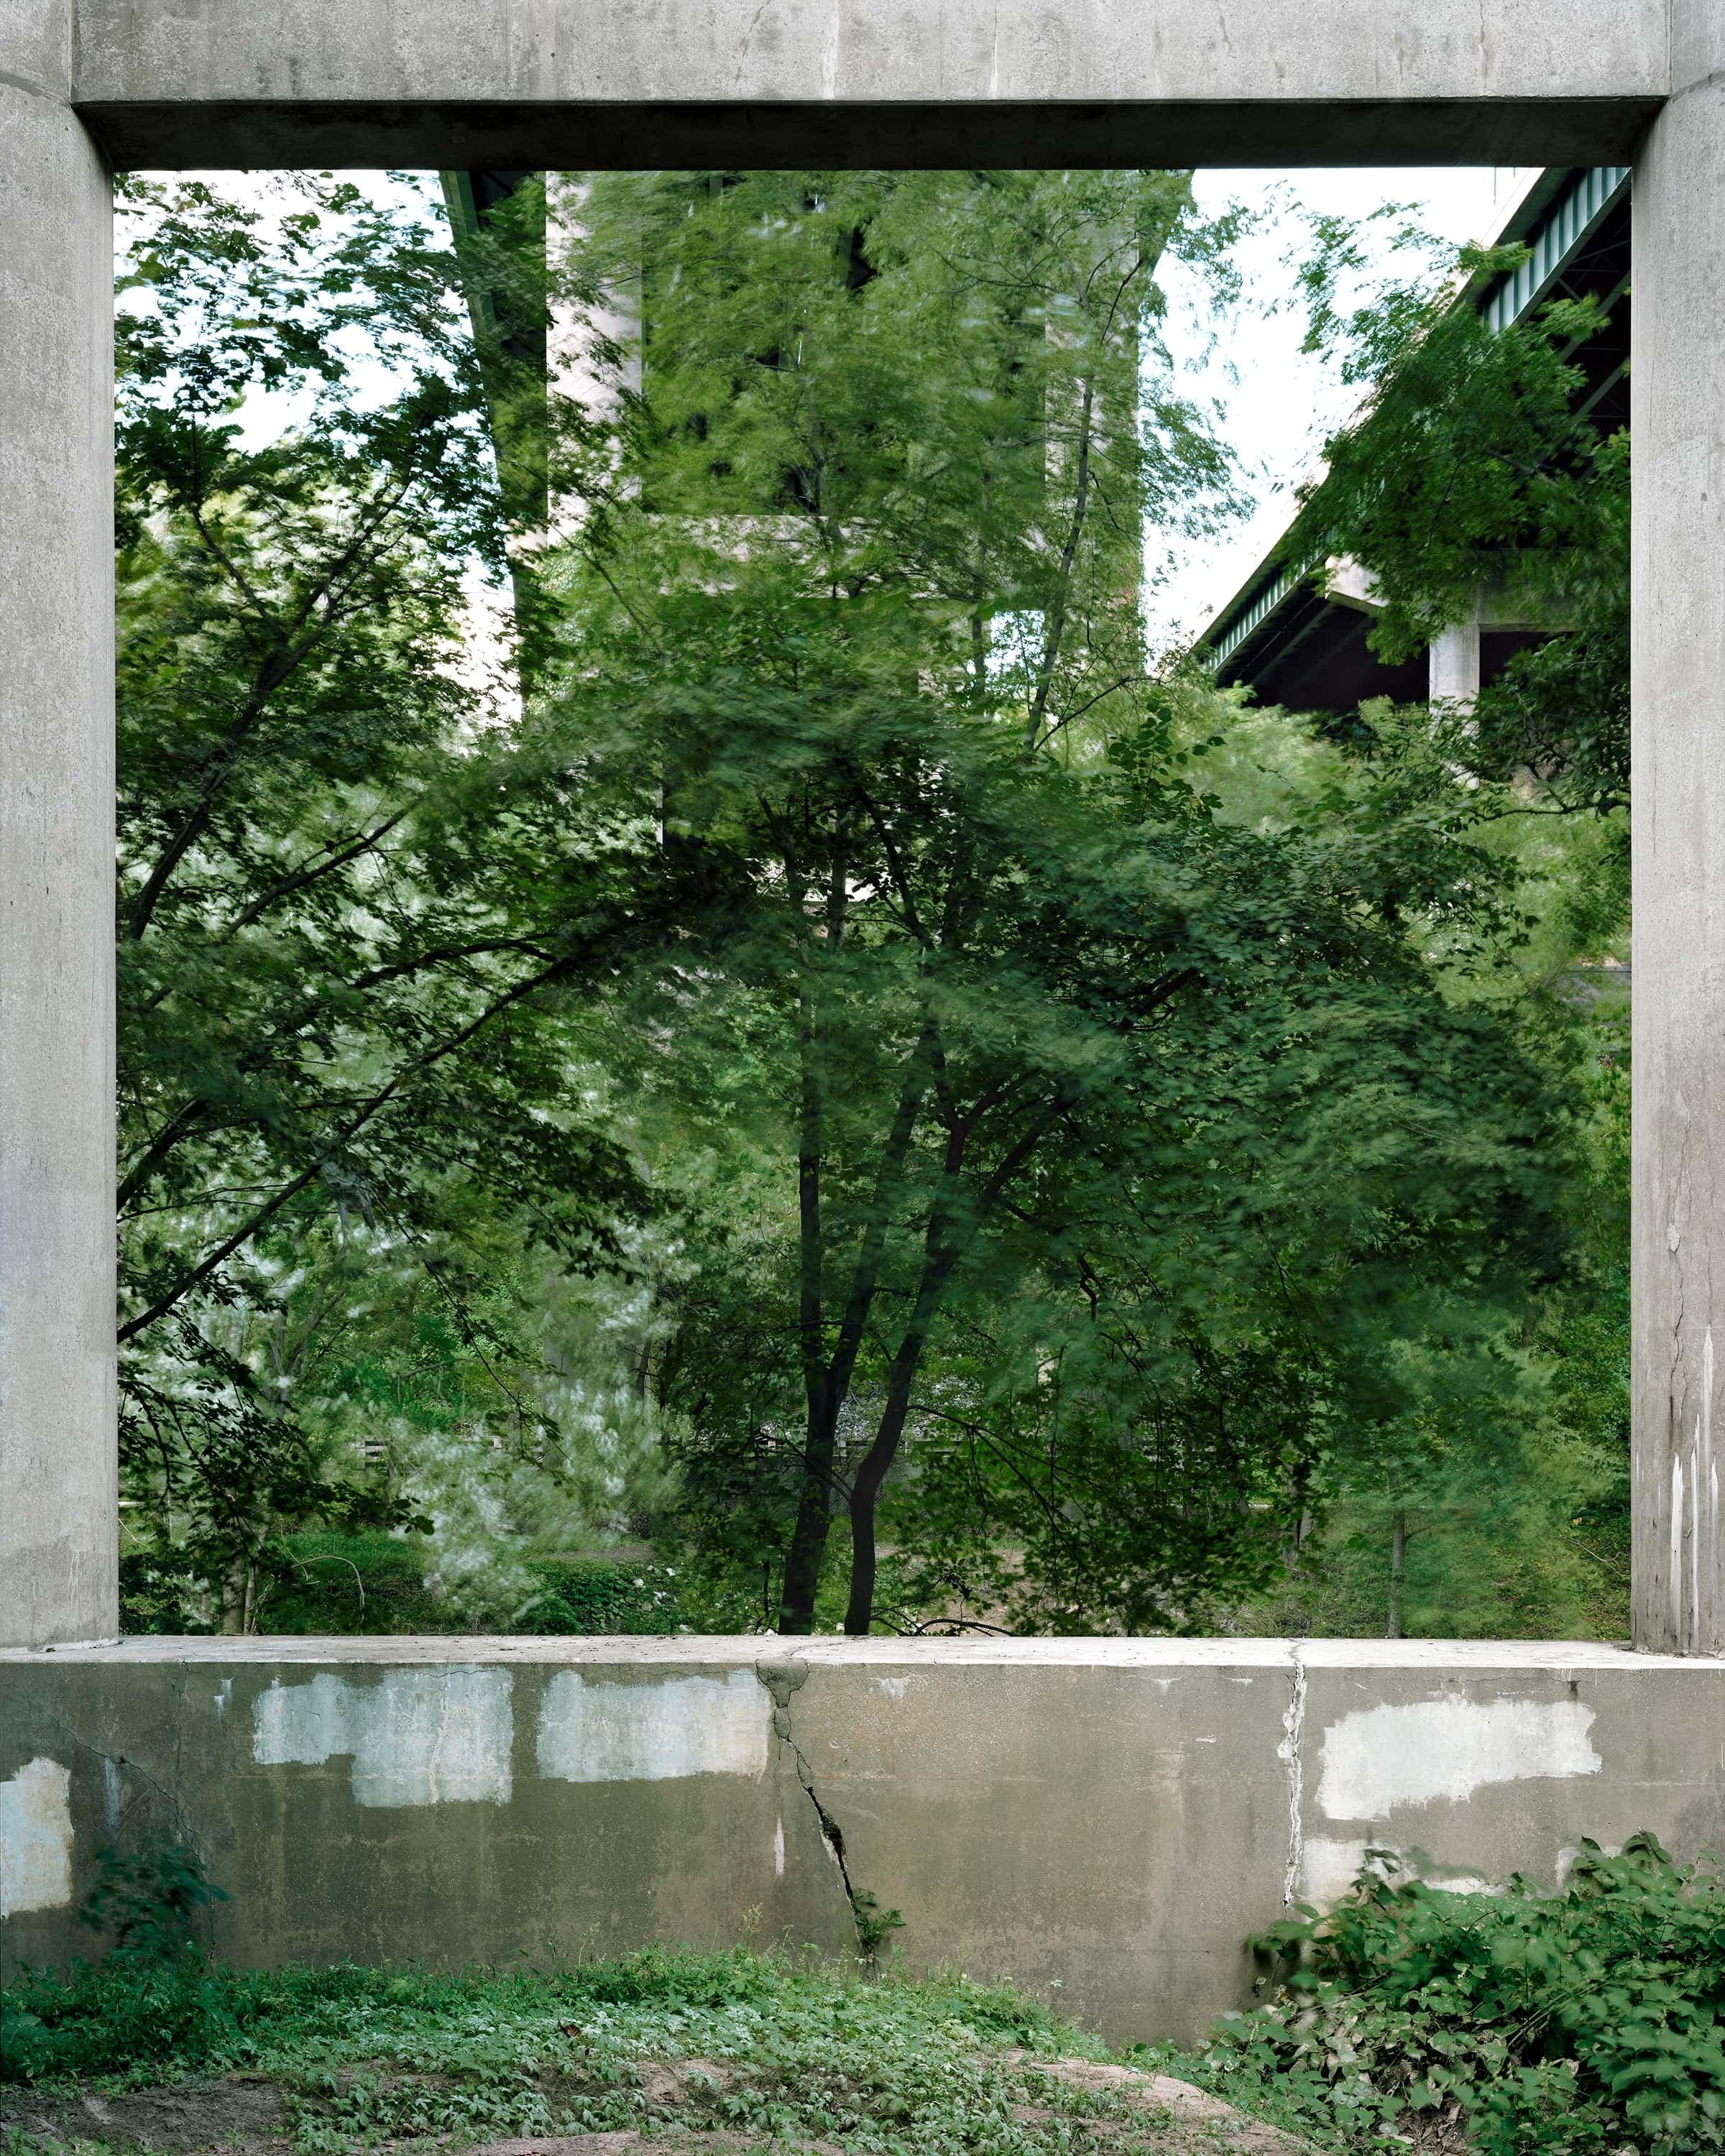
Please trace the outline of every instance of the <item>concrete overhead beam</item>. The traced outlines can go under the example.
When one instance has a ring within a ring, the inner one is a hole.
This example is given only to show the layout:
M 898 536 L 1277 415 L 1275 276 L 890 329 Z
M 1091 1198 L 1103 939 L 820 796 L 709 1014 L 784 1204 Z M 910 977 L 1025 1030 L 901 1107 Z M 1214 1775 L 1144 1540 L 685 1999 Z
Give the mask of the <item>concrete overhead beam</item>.
M 1543 162 L 1575 165 L 1626 161 L 1669 87 L 1666 0 L 80 0 L 72 97 L 86 123 L 119 164 L 290 165 L 316 162 L 582 168 L 678 165 L 1050 166 Z

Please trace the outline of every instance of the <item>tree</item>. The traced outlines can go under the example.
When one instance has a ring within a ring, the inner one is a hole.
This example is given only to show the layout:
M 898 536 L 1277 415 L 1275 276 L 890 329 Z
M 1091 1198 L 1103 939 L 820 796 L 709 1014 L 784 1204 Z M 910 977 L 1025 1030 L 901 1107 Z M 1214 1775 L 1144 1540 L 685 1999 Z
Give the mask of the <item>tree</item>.
M 779 1575 L 780 1628 L 814 1625 L 835 1517 L 850 1526 L 850 1631 L 875 1620 L 877 1510 L 896 1476 L 905 1539 L 926 1584 L 953 1554 L 980 1551 L 1026 1612 L 1179 1624 L 1275 1559 L 1337 1417 L 1402 1412 L 1386 1347 L 1441 1333 L 1545 1260 L 1548 1118 L 1538 1076 L 1490 1010 L 1456 1009 L 1424 954 L 1434 934 L 1458 968 L 1515 931 L 1503 876 L 1480 850 L 1334 801 L 1303 831 L 1250 832 L 1226 822 L 1195 781 L 1181 691 L 1146 665 L 1135 596 L 1143 516 L 1189 527 L 1217 513 L 1225 463 L 1155 367 L 1155 259 L 1168 245 L 1208 253 L 1180 174 L 791 175 L 631 177 L 589 187 L 570 288 L 591 299 L 627 272 L 644 291 L 644 376 L 634 392 L 614 345 L 608 393 L 563 413 L 558 469 L 583 507 L 567 556 L 567 649 L 540 723 L 704 870 L 707 896 L 672 957 L 639 974 L 617 1057 L 681 1162 L 696 1252 L 659 1381 L 689 1417 L 685 1476 L 715 1542 Z M 736 1164 L 691 1174 L 691 1148 Z
M 320 1512 L 403 1517 L 364 1476 L 336 1474 L 293 1404 L 317 1327 L 284 1353 L 292 1287 L 321 1251 L 321 1307 L 341 1309 L 360 1245 L 407 1249 L 460 1313 L 485 1214 L 526 1220 L 526 1239 L 570 1259 L 609 1249 L 641 1194 L 626 1151 L 570 1100 L 567 986 L 602 978 L 660 901 L 665 865 L 540 844 L 559 819 L 567 778 L 522 762 L 501 702 L 464 660 L 467 579 L 476 562 L 501 566 L 503 542 L 475 357 L 453 297 L 456 265 L 414 207 L 311 178 L 275 200 L 230 201 L 202 182 L 122 187 L 129 253 L 120 320 L 120 1029 L 122 1450 L 129 1490 L 152 1523 L 140 1564 L 181 1563 L 220 1590 L 228 1624 L 248 1625 L 268 1537 Z M 249 434 L 260 396 L 286 403 L 286 431 L 259 446 Z
M 1621 993 L 1598 962 L 1620 946 L 1629 916 L 1628 435 L 1602 433 L 1582 398 L 1581 348 L 1602 325 L 1602 303 L 1565 296 L 1499 331 L 1457 296 L 1457 285 L 1518 264 L 1521 249 L 1466 250 L 1441 265 L 1457 275 L 1386 280 L 1344 316 L 1336 299 L 1340 280 L 1363 266 L 1354 232 L 1337 225 L 1324 230 L 1309 274 L 1312 346 L 1338 352 L 1348 377 L 1371 391 L 1358 418 L 1327 445 L 1327 467 L 1286 542 L 1290 559 L 1348 556 L 1369 571 L 1381 608 L 1371 639 L 1387 659 L 1405 659 L 1446 624 L 1471 617 L 1481 593 L 1507 599 L 1554 630 L 1466 705 L 1366 706 L 1351 725 L 1320 722 L 1383 819 L 1426 826 L 1434 846 L 1477 845 L 1518 879 L 1526 922 L 1518 945 L 1505 947 L 1497 992 L 1513 994 L 1527 1050 L 1545 1065 L 1565 1122 L 1567 1265 L 1527 1282 L 1517 1325 L 1503 1339 L 1502 1415 L 1417 1417 L 1393 1444 L 1348 1468 L 1345 1537 L 1358 1551 L 1323 1553 L 1333 1627 L 1358 1630 L 1396 1578 L 1424 1630 L 1618 1630 L 1626 1546 L 1627 1392 L 1626 1075 Z

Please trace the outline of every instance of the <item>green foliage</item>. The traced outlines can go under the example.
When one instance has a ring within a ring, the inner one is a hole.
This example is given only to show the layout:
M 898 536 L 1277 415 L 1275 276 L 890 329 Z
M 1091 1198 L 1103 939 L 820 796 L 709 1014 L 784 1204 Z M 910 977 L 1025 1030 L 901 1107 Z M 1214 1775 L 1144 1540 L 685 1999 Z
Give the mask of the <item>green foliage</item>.
M 1610 1856 L 1584 1840 L 1563 1890 L 1547 1894 L 1518 1876 L 1494 1895 L 1452 1892 L 1368 1869 L 1347 1899 L 1325 1917 L 1307 1914 L 1276 1926 L 1260 1947 L 1279 1984 L 1271 2005 L 1224 2023 L 1206 2062 L 1216 2086 L 1230 2094 L 1272 2084 L 1303 2125 L 1336 2148 L 1381 2147 L 1386 2131 L 1431 2149 L 1465 2145 L 1485 2156 L 1629 2150 L 1651 2156 L 1691 2156 L 1725 2147 L 1725 1880 L 1710 1862 L 1680 1867 L 1645 1833 Z
M 655 1368 L 702 1553 L 765 1579 L 786 1630 L 820 1622 L 834 1518 L 850 1525 L 849 1630 L 876 1618 L 876 1511 L 891 1554 L 888 1620 L 916 1622 L 952 1583 L 1029 1629 L 1194 1626 L 1275 1567 L 1324 1448 L 1409 1409 L 1394 1343 L 1472 1339 L 1500 1297 L 1547 1263 L 1553 1133 L 1540 1079 L 1501 1013 L 1445 988 L 1516 940 L 1511 874 L 1418 804 L 1332 792 L 1296 824 L 1251 830 L 1218 813 L 1186 731 L 1195 692 L 1146 666 L 1133 584 L 1142 518 L 1189 529 L 1224 501 L 1223 465 L 1155 363 L 1159 251 L 1209 246 L 1178 174 L 641 176 L 593 184 L 572 290 L 590 294 L 623 261 L 643 264 L 649 324 L 640 386 L 614 350 L 608 399 L 566 418 L 562 454 L 587 516 L 567 551 L 567 671 L 540 723 L 703 867 L 710 900 L 670 964 L 640 968 L 610 1066 L 627 1080 L 660 1186 L 686 1197 L 685 1275 L 664 1292 L 675 1322 Z
M 302 1579 L 286 1537 L 312 1526 L 357 1532 L 412 1525 L 438 1496 L 437 1446 L 458 1434 L 470 1458 L 497 1425 L 558 1475 L 569 1448 L 536 1332 L 556 1274 L 613 1259 L 644 1195 L 634 1161 L 572 1083 L 580 1034 L 562 991 L 604 972 L 655 905 L 646 879 L 623 874 L 627 835 L 589 850 L 561 846 L 563 775 L 522 762 L 510 722 L 514 682 L 480 679 L 466 653 L 470 577 L 504 564 L 483 375 L 459 304 L 457 263 L 404 179 L 376 198 L 311 174 L 243 206 L 202 182 L 126 182 L 119 343 L 121 1338 L 129 1622 L 249 1630 Z M 259 447 L 247 434 L 260 394 L 288 399 L 286 430 Z M 434 1532 L 460 1543 L 459 1507 L 432 1506 Z M 478 1599 L 506 1604 L 517 1575 Z
M 893 1931 L 903 1928 L 904 1920 L 897 1908 L 883 1908 L 877 1897 L 868 1889 L 852 1889 L 850 1897 L 860 1952 L 865 1963 L 872 1965 Z
M 824 1964 L 792 1950 L 707 1954 L 656 1948 L 626 1959 L 536 1974 L 475 1971 L 450 1976 L 351 1968 L 180 1974 L 178 1992 L 155 1991 L 146 2014 L 110 1965 L 78 1971 L 69 1984 L 28 1974 L 13 1994 L 5 2077 L 41 2085 L 70 2072 L 156 2078 L 240 2070 L 275 2081 L 287 2097 L 296 2148 L 312 2153 L 432 2134 L 464 2139 L 664 2128 L 680 2118 L 733 2134 L 833 2140 L 864 2150 L 1004 2156 L 1068 2148 L 1077 2118 L 1131 2116 L 1127 2107 L 1038 2074 L 1037 2059 L 1101 2051 L 1033 1999 L 949 1973 L 915 1980 L 891 1968 L 864 1983 L 859 1966 Z M 675 2107 L 653 2091 L 650 2061 L 705 2061 L 714 2072 Z
M 485 433 L 506 412 L 517 480 L 537 390 L 512 374 L 543 304 L 542 204 L 531 189 L 456 261 L 418 214 L 316 180 L 278 216 L 227 204 L 202 184 L 137 193 L 121 481 L 126 1622 L 162 1630 L 755 1627 L 985 1621 L 1032 1630 L 1204 1629 L 1276 1589 L 1301 1522 L 1421 1496 L 1466 1513 L 1481 1479 L 1522 1474 L 1512 1425 L 1609 1353 L 1558 1298 L 1571 1047 L 1524 992 L 1609 916 L 1609 873 L 1563 915 L 1535 863 L 1456 797 L 1453 742 L 1424 715 L 1378 713 L 1353 746 L 1266 727 L 1144 653 L 1137 595 L 1144 521 L 1173 542 L 1228 511 L 1229 469 L 1161 352 L 1157 263 L 1172 249 L 1227 286 L 1233 221 L 1201 223 L 1179 173 L 588 175 L 557 287 L 588 338 L 588 403 L 551 398 L 550 473 L 568 510 L 554 539 L 516 555 L 513 677 L 483 685 L 457 661 L 470 563 L 503 559 Z M 1615 527 L 1582 479 L 1499 515 L 1474 467 L 1495 455 L 1455 421 L 1472 562 L 1523 527 L 1569 543 Z M 1409 411 L 1437 397 L 1443 329 L 1421 297 L 1346 326 Z M 1563 369 L 1556 328 L 1506 372 L 1499 351 L 1463 353 L 1499 427 L 1553 439 Z M 1540 654 L 1499 747 L 1542 727 L 1554 771 L 1594 767 L 1534 711 L 1568 693 Z M 247 448 L 234 403 L 260 388 L 293 393 L 300 417 L 267 449 Z M 471 348 L 455 298 L 464 276 L 508 295 L 509 334 Z M 645 294 L 644 347 L 626 350 L 605 294 L 625 272 Z M 379 398 L 343 357 L 362 319 L 393 376 Z M 628 1574 L 562 1560 L 615 1543 L 655 1551 Z M 1414 628 L 1461 572 L 1446 555 L 1406 603 Z M 1405 503 L 1384 524 L 1386 575 L 1414 560 Z
M 522 1629 L 545 1634 L 665 1634 L 691 1629 L 685 1622 L 675 1568 L 651 1559 L 636 1563 L 562 1562 L 534 1566 L 541 1590 L 528 1610 Z
M 478 1584 L 485 1599 L 451 1592 L 440 1570 L 439 1544 L 424 1535 L 311 1530 L 280 1537 L 264 1549 L 270 1588 L 261 1611 L 271 1633 L 283 1635 L 389 1635 L 472 1632 L 478 1620 L 503 1632 L 538 1635 L 673 1634 L 680 1631 L 746 1629 L 728 1610 L 729 1622 L 712 1623 L 708 1599 L 684 1571 L 638 1550 L 584 1559 L 526 1556 L 500 1534 L 501 1550 L 485 1552 Z M 137 1615 L 148 1615 L 146 1581 L 126 1613 L 137 1630 Z M 130 1581 L 137 1582 L 142 1568 L 135 1559 Z
M 201 1859 L 188 1847 L 173 1845 L 156 1846 L 128 1856 L 107 1848 L 98 1853 L 99 1876 L 80 1911 L 80 1921 L 95 1930 L 111 1933 L 111 1954 L 126 1961 L 174 1961 L 198 1950 L 198 1928 L 200 1912 L 229 1897 L 207 1879 Z
M 1593 299 L 1555 298 L 1526 319 L 1495 331 L 1473 306 L 1456 304 L 1455 280 L 1433 277 L 1435 249 L 1403 234 L 1423 257 L 1420 273 L 1407 282 L 1388 278 L 1350 308 L 1338 303 L 1341 285 L 1362 266 L 1359 227 L 1321 219 L 1317 247 L 1304 274 L 1310 309 L 1307 346 L 1334 354 L 1344 380 L 1370 386 L 1368 409 L 1326 444 L 1326 475 L 1311 487 L 1286 543 L 1291 559 L 1350 555 L 1372 570 L 1381 608 L 1372 631 L 1373 647 L 1394 660 L 1415 654 L 1449 624 L 1471 615 L 1482 584 L 1524 607 L 1573 608 L 1617 589 L 1627 552 L 1627 457 L 1620 441 L 1601 463 L 1597 429 L 1576 406 L 1577 347 L 1604 325 L 1604 309 Z M 1520 264 L 1526 250 L 1462 249 L 1452 266 L 1471 284 Z
M 1603 438 L 1579 398 L 1581 349 L 1609 302 L 1567 296 L 1495 331 L 1466 295 L 1521 258 L 1514 249 L 1451 259 L 1404 229 L 1391 274 L 1360 293 L 1366 260 L 1358 227 L 1322 219 L 1307 277 L 1311 344 L 1372 394 L 1359 417 L 1327 444 L 1328 471 L 1307 493 L 1287 544 L 1291 559 L 1348 559 L 1370 573 L 1378 609 L 1371 641 L 1386 658 L 1400 659 L 1476 609 L 1553 629 L 1473 700 L 1303 721 L 1271 712 L 1244 721 L 1251 754 L 1227 756 L 1227 794 L 1299 826 L 1325 797 L 1350 800 L 1400 843 L 1468 849 L 1512 891 L 1522 927 L 1485 967 L 1449 975 L 1450 996 L 1514 999 L 1518 1031 L 1563 1105 L 1565 1263 L 1523 1284 L 1519 1319 L 1497 1339 L 1500 1383 L 1466 1414 L 1422 1385 L 1418 1414 L 1349 1458 L 1332 1455 L 1316 1476 L 1315 1531 L 1286 1578 L 1236 1614 L 1263 1629 L 1620 1635 L 1627 1629 L 1627 1073 L 1621 993 L 1611 983 L 1628 930 L 1628 436 Z M 1446 967 L 1442 922 L 1428 920 L 1428 946 Z

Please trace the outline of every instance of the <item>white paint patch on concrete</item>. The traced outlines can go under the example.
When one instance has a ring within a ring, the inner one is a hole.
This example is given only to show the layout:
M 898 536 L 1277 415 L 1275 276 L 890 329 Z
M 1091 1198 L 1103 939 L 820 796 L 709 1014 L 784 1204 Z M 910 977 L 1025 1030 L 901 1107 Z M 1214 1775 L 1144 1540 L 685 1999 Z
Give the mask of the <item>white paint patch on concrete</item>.
M 217 1691 L 213 1696 L 213 1702 L 218 1717 L 224 1717 L 226 1709 L 231 1698 L 233 1686 L 233 1679 L 224 1678 L 219 1681 Z
M 285 1686 L 277 1681 L 254 1703 L 253 1757 L 259 1765 L 321 1764 L 336 1755 L 352 1754 L 352 1788 L 356 1802 L 370 1808 L 410 1807 L 459 1801 L 508 1802 L 511 1793 L 512 1672 L 503 1669 L 449 1666 L 391 1671 L 375 1684 L 358 1684 L 323 1672 L 307 1683 Z
M 1318 1804 L 1332 1820 L 1382 1820 L 1400 1807 L 1423 1805 L 1440 1799 L 1462 1800 L 1483 1786 L 1519 1780 L 1561 1779 L 1599 1773 L 1604 1763 L 1587 1737 L 1594 1710 L 1576 1701 L 1477 1701 L 1455 1697 L 1408 1704 L 1385 1704 L 1345 1716 L 1326 1729 L 1322 1745 Z
M 781 1815 L 776 1823 L 773 1840 L 773 1866 L 775 1877 L 783 1878 L 784 1874 L 786 1853 L 783 1821 Z
M 908 1676 L 879 1677 L 876 1681 L 880 1691 L 887 1697 L 901 1701 L 908 1696 L 913 1680 Z
M 1368 1841 L 1312 1836 L 1304 1840 L 1296 1892 L 1290 1898 L 1327 1911 L 1343 1898 L 1363 1867 Z
M 751 1669 L 732 1671 L 724 1677 L 689 1676 L 636 1683 L 585 1680 L 578 1671 L 559 1671 L 542 1694 L 536 1760 L 541 1776 L 583 1783 L 678 1779 L 707 1774 L 761 1776 L 768 1767 L 771 1737 L 772 1700 Z
M 70 1773 L 65 1767 L 48 1758 L 36 1757 L 0 1786 L 0 1917 L 31 1911 L 69 1907 L 72 1901 L 72 1824 L 69 1804 Z
M 1383 1845 L 1368 1840 L 1312 1836 L 1304 1843 L 1297 1900 L 1327 1912 L 1343 1899 L 1367 1865 L 1368 1851 Z M 1433 1887 L 1453 1892 L 1494 1894 L 1502 1890 L 1476 1874 L 1460 1871 L 1448 1871 L 1421 1863 L 1418 1875 Z M 1384 1876 L 1385 1866 L 1374 1863 L 1371 1869 Z M 1389 1876 L 1407 1876 L 1404 1872 L 1389 1871 Z

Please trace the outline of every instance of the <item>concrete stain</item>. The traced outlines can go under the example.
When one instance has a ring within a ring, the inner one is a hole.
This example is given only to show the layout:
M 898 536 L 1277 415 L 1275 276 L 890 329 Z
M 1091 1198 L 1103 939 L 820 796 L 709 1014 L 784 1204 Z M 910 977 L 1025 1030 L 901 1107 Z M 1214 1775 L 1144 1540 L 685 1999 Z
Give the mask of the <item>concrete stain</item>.
M 1486 1785 L 1524 1780 L 1559 1779 L 1599 1774 L 1604 1763 L 1588 1738 L 1594 1711 L 1577 1701 L 1498 1700 L 1485 1702 L 1455 1696 L 1436 1700 L 1378 1706 L 1344 1716 L 1324 1731 L 1317 1802 L 1330 1820 L 1385 1820 L 1395 1810 L 1442 1799 L 1462 1801 Z
M 760 1777 L 768 1767 L 773 1702 L 752 1670 L 733 1670 L 723 1676 L 684 1676 L 639 1683 L 586 1680 L 579 1671 L 562 1671 L 552 1678 L 542 1696 L 537 1742 L 537 1763 L 541 1777 L 575 1782 L 656 1781 L 712 1774 Z
M 506 1669 L 456 1666 L 389 1671 L 377 1681 L 366 1684 L 322 1673 L 305 1684 L 274 1684 L 254 1702 L 253 1757 L 258 1765 L 322 1764 L 336 1755 L 352 1755 L 352 1791 L 357 1804 L 373 1808 L 415 1807 L 454 1801 L 507 1803 L 511 1794 L 512 1673 Z
M 72 1851 L 74 1834 L 69 1805 L 70 1777 L 69 1768 L 49 1758 L 38 1756 L 0 1786 L 0 1917 L 69 1906 L 72 1900 Z

